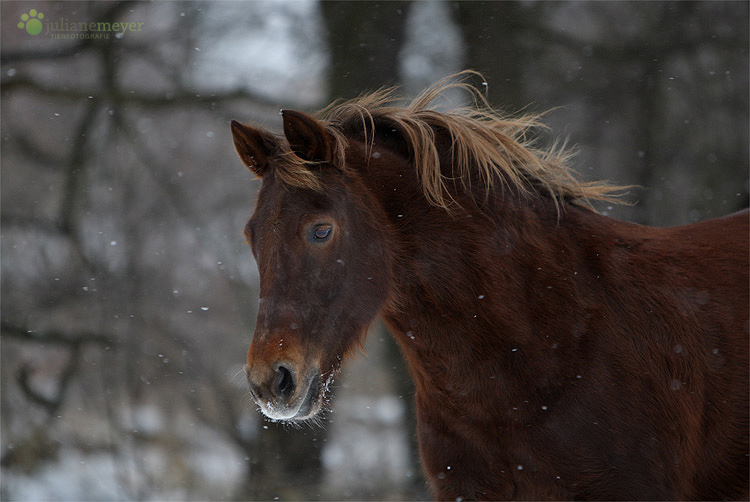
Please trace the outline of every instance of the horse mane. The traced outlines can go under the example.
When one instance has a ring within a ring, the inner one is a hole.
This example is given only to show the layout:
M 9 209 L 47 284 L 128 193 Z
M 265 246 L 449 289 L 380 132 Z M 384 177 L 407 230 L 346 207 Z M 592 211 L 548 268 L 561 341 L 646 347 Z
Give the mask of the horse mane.
M 617 202 L 623 188 L 604 182 L 582 182 L 568 165 L 572 151 L 558 144 L 539 149 L 535 144 L 538 131 L 547 129 L 540 121 L 541 115 L 529 114 L 515 117 L 504 115 L 493 109 L 480 89 L 466 81 L 470 76 L 482 78 L 480 73 L 468 70 L 447 77 L 428 88 L 406 105 L 400 105 L 396 87 L 383 88 L 347 101 L 333 103 L 316 114 L 335 141 L 333 162 L 342 167 L 352 131 L 363 132 L 368 151 L 372 149 L 378 127 L 386 126 L 398 132 L 408 147 L 426 199 L 432 204 L 450 211 L 455 202 L 447 186 L 457 181 L 471 194 L 471 180 L 478 178 L 488 194 L 498 180 L 506 188 L 511 185 L 526 193 L 537 193 L 549 195 L 560 212 L 565 201 L 590 207 L 593 200 Z M 430 108 L 431 104 L 447 92 L 455 89 L 465 90 L 472 99 L 471 105 L 440 111 Z M 452 176 L 446 176 L 440 162 L 440 152 L 436 140 L 436 131 L 444 131 L 451 139 Z M 311 178 L 296 171 L 305 168 L 304 162 L 285 163 L 289 171 L 284 178 L 295 184 L 300 183 L 306 188 L 319 188 Z

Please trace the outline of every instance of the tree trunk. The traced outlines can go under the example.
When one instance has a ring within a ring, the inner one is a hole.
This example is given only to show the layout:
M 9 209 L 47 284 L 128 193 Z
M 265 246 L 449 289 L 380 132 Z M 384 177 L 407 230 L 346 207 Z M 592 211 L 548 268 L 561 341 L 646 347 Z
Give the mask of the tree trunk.
M 398 79 L 398 57 L 405 37 L 404 30 L 406 16 L 410 2 L 404 1 L 394 1 L 378 2 L 322 1 L 321 6 L 328 36 L 331 61 L 329 83 L 329 92 L 332 98 L 351 98 L 369 90 L 396 83 Z

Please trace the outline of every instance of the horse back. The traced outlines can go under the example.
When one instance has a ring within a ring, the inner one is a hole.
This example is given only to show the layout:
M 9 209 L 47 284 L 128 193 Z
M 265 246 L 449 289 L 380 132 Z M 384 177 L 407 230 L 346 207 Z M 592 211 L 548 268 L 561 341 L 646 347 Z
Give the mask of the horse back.
M 656 261 L 663 260 L 662 266 L 671 276 L 676 292 L 682 291 L 693 303 L 692 312 L 699 321 L 716 322 L 711 316 L 720 316 L 725 334 L 737 349 L 744 347 L 747 352 L 749 330 L 748 321 L 750 306 L 750 211 L 745 210 L 728 216 L 697 223 L 666 229 L 664 242 L 654 254 Z M 714 310 L 703 306 L 714 306 Z
M 695 496 L 701 500 L 718 497 L 748 499 L 748 463 L 750 422 L 748 418 L 749 375 L 750 316 L 749 211 L 745 210 L 728 216 L 673 229 L 673 238 L 678 241 L 687 241 L 686 283 L 693 275 L 699 287 L 690 288 L 698 302 L 705 302 L 706 308 L 701 319 L 702 337 L 697 346 L 706 348 L 703 417 L 702 429 L 704 448 L 696 477 Z
M 641 406 L 650 408 L 655 441 L 673 446 L 664 450 L 674 452 L 674 486 L 682 497 L 693 499 L 746 499 L 748 492 L 748 435 L 750 424 L 748 419 L 750 322 L 750 212 L 745 210 L 725 217 L 669 228 L 653 228 L 615 222 L 614 245 L 602 251 L 611 273 L 618 274 L 621 296 L 616 293 L 611 312 L 626 328 L 622 331 L 638 348 L 629 355 L 631 368 L 652 368 L 657 381 L 665 382 L 664 386 L 643 397 Z

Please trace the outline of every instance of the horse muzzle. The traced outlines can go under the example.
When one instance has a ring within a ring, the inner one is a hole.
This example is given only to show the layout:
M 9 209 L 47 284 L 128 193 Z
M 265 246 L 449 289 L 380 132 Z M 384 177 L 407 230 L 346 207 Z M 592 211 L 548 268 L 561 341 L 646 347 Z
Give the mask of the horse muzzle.
M 301 374 L 296 368 L 296 364 L 286 361 L 279 361 L 265 368 L 249 364 L 245 367 L 252 397 L 263 413 L 272 420 L 287 421 L 301 421 L 314 417 L 322 408 L 323 394 L 322 382 L 319 369 L 314 367 Z

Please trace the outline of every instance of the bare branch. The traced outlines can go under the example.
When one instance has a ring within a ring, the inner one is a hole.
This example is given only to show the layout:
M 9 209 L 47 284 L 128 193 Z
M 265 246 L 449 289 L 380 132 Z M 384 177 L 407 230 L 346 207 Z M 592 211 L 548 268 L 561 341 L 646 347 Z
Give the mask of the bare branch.
M 114 338 L 108 337 L 97 332 L 81 332 L 74 334 L 70 334 L 55 330 L 36 331 L 25 328 L 7 321 L 3 320 L 0 325 L 0 331 L 2 335 L 30 342 L 60 345 L 71 347 L 78 347 L 89 344 L 107 347 L 115 347 L 119 344 Z
M 80 357 L 80 345 L 73 345 L 70 349 L 70 354 L 67 362 L 59 378 L 56 392 L 54 396 L 49 397 L 38 391 L 33 388 L 30 375 L 32 371 L 29 364 L 22 365 L 19 369 L 16 376 L 20 388 L 27 398 L 31 401 L 44 407 L 48 414 L 52 415 L 56 413 L 64 403 L 65 395 L 70 384 L 77 371 Z
M 170 92 L 158 94 L 149 94 L 130 91 L 126 92 L 118 89 L 109 89 L 103 90 L 96 88 L 89 89 L 66 87 L 56 87 L 41 83 L 29 78 L 17 78 L 13 77 L 4 79 L 0 84 L 3 94 L 19 89 L 25 89 L 45 94 L 49 96 L 78 102 L 85 101 L 95 98 L 111 102 L 130 105 L 138 105 L 146 107 L 168 107 L 176 105 L 204 105 L 208 103 L 223 102 L 243 100 L 252 102 L 261 106 L 277 106 L 268 99 L 244 89 L 236 89 L 224 92 L 210 92 L 205 94 L 195 91 L 180 89 Z

